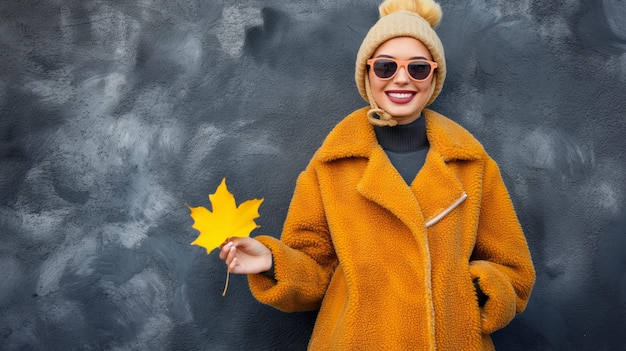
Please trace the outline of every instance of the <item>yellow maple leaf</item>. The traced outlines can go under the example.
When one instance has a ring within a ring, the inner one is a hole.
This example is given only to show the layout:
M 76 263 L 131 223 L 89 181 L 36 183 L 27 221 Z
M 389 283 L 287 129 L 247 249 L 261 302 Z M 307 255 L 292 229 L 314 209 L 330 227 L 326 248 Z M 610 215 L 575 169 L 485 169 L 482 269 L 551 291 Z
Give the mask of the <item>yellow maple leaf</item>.
M 210 194 L 209 197 L 212 207 L 212 212 L 202 206 L 196 207 L 187 206 L 191 212 L 190 216 L 194 219 L 194 223 L 192 227 L 198 230 L 201 234 L 190 244 L 200 246 L 206 249 L 207 254 L 222 244 L 230 237 L 238 237 L 249 236 L 251 231 L 259 227 L 254 220 L 259 217 L 258 209 L 264 199 L 254 199 L 245 201 L 237 207 L 234 196 L 228 190 L 226 184 L 226 178 L 223 178 L 221 183 L 214 194 Z

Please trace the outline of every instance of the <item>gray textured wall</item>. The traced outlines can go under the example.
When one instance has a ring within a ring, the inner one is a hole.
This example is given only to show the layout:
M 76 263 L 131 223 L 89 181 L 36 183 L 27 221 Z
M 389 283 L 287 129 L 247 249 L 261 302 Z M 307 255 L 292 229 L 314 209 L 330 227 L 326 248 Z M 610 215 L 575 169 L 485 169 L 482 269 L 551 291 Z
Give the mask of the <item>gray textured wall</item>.
M 224 176 L 238 200 L 264 196 L 257 234 L 279 234 L 297 175 L 329 130 L 345 115 L 363 104 L 353 83 L 353 63 L 359 43 L 377 16 L 377 1 L 244 0 L 62 0 L 37 1 L 1 0 L 0 13 L 0 350 L 293 350 L 305 348 L 315 313 L 284 314 L 256 302 L 250 295 L 245 277 L 232 277 L 227 297 L 220 297 L 226 269 L 216 256 L 189 244 L 197 235 L 185 204 L 209 206 L 207 196 Z M 449 76 L 435 108 L 471 130 L 498 161 L 517 208 L 536 263 L 538 282 L 527 311 L 494 337 L 500 350 L 626 350 L 626 137 L 626 4 L 620 0 L 441 0 L 444 16 L 439 32 L 447 53 Z

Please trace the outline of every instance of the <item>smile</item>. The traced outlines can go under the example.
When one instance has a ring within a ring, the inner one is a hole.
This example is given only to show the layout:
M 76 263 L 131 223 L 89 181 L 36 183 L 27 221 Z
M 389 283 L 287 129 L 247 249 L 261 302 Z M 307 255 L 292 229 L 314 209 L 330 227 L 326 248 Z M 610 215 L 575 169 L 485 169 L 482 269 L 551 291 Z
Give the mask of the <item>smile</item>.
M 387 94 L 391 97 L 392 97 L 400 99 L 405 99 L 410 98 L 415 94 L 409 93 L 391 93 Z
M 407 103 L 411 101 L 416 94 L 415 92 L 387 92 L 386 94 L 392 102 L 397 103 Z

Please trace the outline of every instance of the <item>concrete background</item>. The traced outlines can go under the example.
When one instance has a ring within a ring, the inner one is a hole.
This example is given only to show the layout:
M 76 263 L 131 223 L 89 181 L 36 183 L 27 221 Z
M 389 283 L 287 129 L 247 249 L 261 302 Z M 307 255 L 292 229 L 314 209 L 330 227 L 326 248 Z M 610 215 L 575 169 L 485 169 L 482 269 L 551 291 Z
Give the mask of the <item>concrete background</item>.
M 328 131 L 349 112 L 364 105 L 353 82 L 354 59 L 360 42 L 377 17 L 377 1 L 335 0 L 138 0 L 2 0 L 0 8 L 0 350 L 304 350 L 316 314 L 312 313 L 284 314 L 254 301 L 243 276 L 232 277 L 228 295 L 221 297 L 226 269 L 216 256 L 190 244 L 197 235 L 185 204 L 210 207 L 207 197 L 225 176 L 238 201 L 263 196 L 258 229 L 251 234 L 279 235 L 296 178 Z M 626 350 L 626 137 L 626 4 L 620 0 L 441 0 L 444 16 L 438 31 L 445 46 L 449 72 L 444 89 L 433 108 L 459 122 L 477 136 L 500 165 L 526 233 L 536 265 L 538 282 L 527 310 L 494 337 L 499 350 Z

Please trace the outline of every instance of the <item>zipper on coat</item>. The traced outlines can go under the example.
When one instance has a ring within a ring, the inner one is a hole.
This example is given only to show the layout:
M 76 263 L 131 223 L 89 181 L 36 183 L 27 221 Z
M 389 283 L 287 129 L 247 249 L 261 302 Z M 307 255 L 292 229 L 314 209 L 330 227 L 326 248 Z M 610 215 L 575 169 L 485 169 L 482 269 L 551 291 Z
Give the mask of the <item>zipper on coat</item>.
M 463 193 L 461 197 L 454 202 L 454 203 L 437 215 L 427 221 L 425 224 L 427 228 L 432 226 L 437 223 L 462 203 L 464 202 L 467 197 L 467 193 Z

